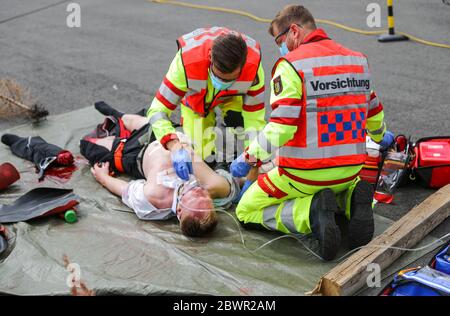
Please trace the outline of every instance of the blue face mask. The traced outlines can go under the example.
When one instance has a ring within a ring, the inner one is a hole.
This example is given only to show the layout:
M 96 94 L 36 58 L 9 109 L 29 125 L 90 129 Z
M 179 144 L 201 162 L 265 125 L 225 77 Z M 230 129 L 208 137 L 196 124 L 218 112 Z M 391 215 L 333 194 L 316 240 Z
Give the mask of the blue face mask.
M 212 83 L 215 89 L 220 90 L 220 91 L 225 90 L 231 87 L 235 81 L 236 80 L 229 82 L 225 82 L 220 79 L 214 75 L 212 71 L 210 71 L 209 70 Z
M 289 54 L 289 49 L 287 47 L 286 42 L 282 42 L 281 46 L 279 48 L 281 56 L 284 57 L 288 52 Z

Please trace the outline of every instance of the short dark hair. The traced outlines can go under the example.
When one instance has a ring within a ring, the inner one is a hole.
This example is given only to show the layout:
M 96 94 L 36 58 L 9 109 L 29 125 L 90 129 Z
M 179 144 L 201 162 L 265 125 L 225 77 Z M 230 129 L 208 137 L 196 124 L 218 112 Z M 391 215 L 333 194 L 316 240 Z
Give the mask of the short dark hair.
M 211 52 L 212 61 L 214 62 L 214 66 L 222 73 L 231 73 L 239 68 L 243 68 L 246 62 L 247 54 L 247 46 L 245 41 L 241 35 L 234 33 L 222 34 L 224 35 L 219 36 L 214 40 Z
M 180 222 L 180 227 L 184 235 L 191 237 L 201 237 L 206 235 L 212 232 L 216 227 L 218 222 L 216 212 L 212 210 L 208 215 L 200 218 L 193 216 L 183 216 Z
M 289 27 L 293 23 L 297 23 L 303 26 L 305 26 L 313 30 L 317 28 L 315 22 L 314 18 L 310 11 L 301 5 L 288 5 L 278 12 L 278 13 L 272 21 L 268 30 L 270 35 L 274 36 L 274 32 L 273 28 L 275 24 L 280 32 L 281 32 Z

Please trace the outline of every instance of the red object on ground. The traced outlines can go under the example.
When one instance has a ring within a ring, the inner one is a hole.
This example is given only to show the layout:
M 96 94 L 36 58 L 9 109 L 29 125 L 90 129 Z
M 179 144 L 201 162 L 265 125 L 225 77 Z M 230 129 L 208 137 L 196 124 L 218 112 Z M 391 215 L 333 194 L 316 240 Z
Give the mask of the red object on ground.
M 55 208 L 42 215 L 41 216 L 41 217 L 45 217 L 57 214 L 62 214 L 67 211 L 72 209 L 79 204 L 79 201 L 75 200 L 70 200 L 64 205 Z
M 0 190 L 6 189 L 8 187 L 20 179 L 20 175 L 16 168 L 11 164 L 9 163 L 5 163 L 1 165 L 0 166 Z
M 375 192 L 374 197 L 379 203 L 391 204 L 394 198 L 394 195 L 386 194 L 378 192 Z
M 434 141 L 424 142 L 419 144 L 420 162 L 419 162 L 422 167 L 441 165 L 445 165 L 450 164 L 450 140 L 438 140 Z
M 74 160 L 72 153 L 66 150 L 64 150 L 60 152 L 57 157 L 57 163 L 60 165 L 67 166 L 73 164 Z
M 414 172 L 420 177 L 427 187 L 436 188 L 440 188 L 450 183 L 450 137 L 438 137 L 434 138 L 430 137 L 418 141 L 418 145 L 414 148 L 416 156 L 414 168 Z
M 65 183 L 69 181 L 71 178 L 73 174 L 77 169 L 77 166 L 73 165 L 69 166 L 63 167 L 54 167 L 47 169 L 45 174 L 45 178 L 49 178 L 54 179 L 61 183 Z
M 72 177 L 75 171 L 79 169 L 80 164 L 84 164 L 83 163 L 84 158 L 79 156 L 74 159 L 73 163 L 67 166 L 60 166 L 62 167 L 55 166 L 50 168 L 46 170 L 44 179 L 47 179 L 53 182 L 57 182 L 62 184 L 66 183 L 71 180 Z

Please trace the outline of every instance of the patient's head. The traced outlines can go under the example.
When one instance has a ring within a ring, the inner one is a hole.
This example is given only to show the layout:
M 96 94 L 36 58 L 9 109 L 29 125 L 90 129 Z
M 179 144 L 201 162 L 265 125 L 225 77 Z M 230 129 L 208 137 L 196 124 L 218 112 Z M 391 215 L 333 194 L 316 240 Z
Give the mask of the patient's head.
M 201 237 L 213 231 L 217 224 L 217 216 L 213 206 L 213 202 L 207 190 L 199 186 L 186 186 L 181 189 L 179 201 L 177 209 L 177 215 L 180 221 L 180 227 L 184 235 L 191 237 Z

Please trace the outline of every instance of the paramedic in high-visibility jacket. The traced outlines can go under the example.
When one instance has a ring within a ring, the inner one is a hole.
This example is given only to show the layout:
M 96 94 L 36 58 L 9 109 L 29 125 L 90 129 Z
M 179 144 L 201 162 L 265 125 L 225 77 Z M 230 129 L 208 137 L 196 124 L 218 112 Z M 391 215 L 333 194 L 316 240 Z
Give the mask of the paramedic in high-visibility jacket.
M 271 159 L 272 154 L 276 153 L 276 168 L 261 176 L 245 192 L 236 209 L 237 218 L 244 224 L 259 224 L 268 229 L 289 233 L 313 234 L 319 240 L 319 255 L 327 261 L 335 257 L 341 242 L 341 234 L 335 220 L 335 215 L 340 212 L 345 213 L 349 227 L 349 245 L 353 248 L 366 244 L 372 239 L 374 229 L 372 203 L 373 190 L 370 184 L 359 180 L 358 175 L 365 160 L 366 130 L 375 142 L 392 142 L 392 135 L 386 132 L 384 121 L 383 107 L 371 89 L 370 73 L 367 59 L 363 54 L 349 49 L 330 39 L 324 30 L 316 28 L 314 18 L 304 6 L 294 5 L 283 8 L 271 23 L 269 33 L 274 37 L 283 57 L 278 60 L 273 69 L 271 84 L 271 112 L 270 121 L 249 146 L 231 165 L 233 176 L 244 177 L 251 168 Z
M 260 131 L 265 126 L 264 89 L 264 74 L 261 61 L 260 44 L 250 37 L 223 27 L 199 28 L 198 29 L 177 39 L 178 51 L 147 113 L 154 133 L 163 146 L 171 151 L 174 169 L 180 178 L 187 180 L 192 172 L 192 162 L 188 154 L 181 146 L 169 117 L 181 102 L 181 120 L 184 132 L 190 137 L 194 144 L 195 151 L 200 158 L 208 160 L 215 154 L 215 142 L 216 135 L 213 130 L 216 125 L 216 116 L 213 108 L 218 107 L 222 112 L 226 126 L 235 128 L 242 127 L 246 131 Z

